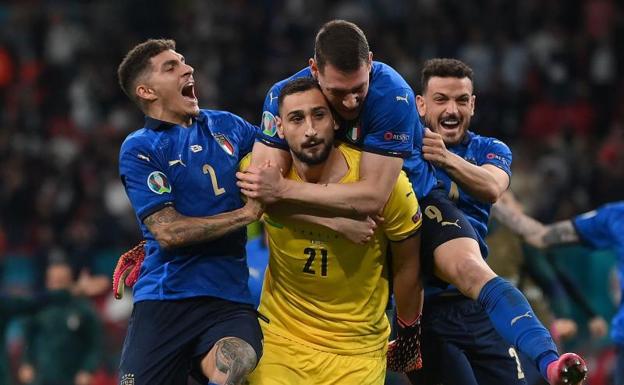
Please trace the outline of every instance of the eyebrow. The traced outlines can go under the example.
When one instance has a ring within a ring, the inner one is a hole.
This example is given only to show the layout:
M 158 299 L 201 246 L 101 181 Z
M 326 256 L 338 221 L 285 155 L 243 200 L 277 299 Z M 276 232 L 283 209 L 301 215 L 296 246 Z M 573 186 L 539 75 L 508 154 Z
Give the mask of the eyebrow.
M 326 106 L 322 105 L 320 106 L 314 107 L 311 109 L 312 113 L 314 113 L 320 111 L 329 111 L 329 108 Z M 304 110 L 302 109 L 299 109 L 291 111 L 285 116 L 289 117 L 291 116 L 305 114 Z
M 178 64 L 180 60 L 180 62 L 184 63 L 185 61 L 185 57 L 180 55 L 179 60 L 173 59 L 168 60 L 162 63 L 161 68 L 164 68 L 170 65 L 173 66 L 179 65 Z

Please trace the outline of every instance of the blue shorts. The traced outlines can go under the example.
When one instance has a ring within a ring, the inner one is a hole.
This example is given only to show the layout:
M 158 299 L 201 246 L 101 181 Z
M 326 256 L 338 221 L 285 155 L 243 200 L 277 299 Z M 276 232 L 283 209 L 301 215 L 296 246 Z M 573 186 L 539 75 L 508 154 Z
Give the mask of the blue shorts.
M 434 188 L 429 194 L 420 200 L 419 204 L 423 213 L 423 220 L 421 230 L 421 260 L 422 268 L 426 281 L 426 285 L 445 289 L 448 284 L 435 277 L 433 273 L 434 269 L 434 250 L 439 246 L 451 240 L 464 237 L 475 239 L 478 243 L 478 238 L 474 229 L 462 211 L 449 199 L 445 190 L 441 188 Z M 430 216 L 433 210 L 441 215 L 434 217 Z
M 518 354 L 515 349 L 503 340 L 493 327 L 487 314 L 480 304 L 458 294 L 447 296 L 442 295 L 426 301 L 423 311 L 421 344 L 423 361 L 423 369 L 408 374 L 411 383 L 423 385 L 429 384 L 458 385 L 526 385 Z
M 203 374 L 199 365 L 201 360 L 217 341 L 225 337 L 237 337 L 249 343 L 254 349 L 258 358 L 262 355 L 262 334 L 255 309 L 249 304 L 237 303 L 213 297 L 198 297 L 181 300 L 161 301 L 143 301 L 135 303 L 122 350 L 119 372 L 120 384 L 147 385 L 163 385 L 186 384 L 189 375 L 205 383 L 208 379 Z

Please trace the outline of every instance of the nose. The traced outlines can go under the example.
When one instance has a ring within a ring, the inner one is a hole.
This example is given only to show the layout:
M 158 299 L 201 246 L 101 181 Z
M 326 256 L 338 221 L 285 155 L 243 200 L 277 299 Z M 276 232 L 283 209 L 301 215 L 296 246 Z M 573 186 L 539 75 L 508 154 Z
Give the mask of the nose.
M 353 93 L 352 94 L 348 94 L 343 100 L 342 102 L 344 107 L 351 110 L 357 108 L 359 104 L 359 98 L 357 94 Z
M 194 68 L 190 65 L 185 63 L 185 75 L 192 75 L 194 72 Z
M 446 106 L 446 112 L 449 114 L 456 114 L 459 112 L 458 107 L 456 102 L 451 100 L 451 101 L 448 102 Z
M 307 117 L 305 125 L 306 123 L 305 131 L 304 133 L 306 137 L 312 137 L 317 135 L 317 132 L 311 119 Z

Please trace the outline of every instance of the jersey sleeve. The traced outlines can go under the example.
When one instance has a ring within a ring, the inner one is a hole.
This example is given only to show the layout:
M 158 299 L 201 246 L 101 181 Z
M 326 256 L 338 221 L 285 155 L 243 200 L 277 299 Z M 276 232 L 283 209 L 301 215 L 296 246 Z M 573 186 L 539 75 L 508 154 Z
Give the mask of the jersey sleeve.
M 251 152 L 254 143 L 259 131 L 258 127 L 248 122 L 244 119 L 236 115 L 232 114 L 232 115 L 237 132 L 239 151 L 239 158 L 243 157 L 247 154 Z
M 129 199 L 138 218 L 142 221 L 148 216 L 165 207 L 173 204 L 174 198 L 172 187 L 163 167 L 159 163 L 156 154 L 151 153 L 149 146 L 136 140 L 137 139 L 125 141 L 120 152 L 119 163 L 120 176 Z
M 499 140 L 495 139 L 491 139 L 486 147 L 482 153 L 481 165 L 490 164 L 495 166 L 501 169 L 506 172 L 511 179 L 511 174 L 512 152 L 506 144 Z
M 588 246 L 596 249 L 609 248 L 611 245 L 609 234 L 610 227 L 606 210 L 602 209 L 598 209 L 580 215 L 574 218 L 572 222 L 582 242 Z
M 422 214 L 416 196 L 408 179 L 405 173 L 401 171 L 387 203 L 383 211 L 384 222 L 382 226 L 387 237 L 392 241 L 401 241 L 416 233 L 419 229 L 422 223 Z
M 276 83 L 267 93 L 264 101 L 260 129 L 257 136 L 257 140 L 271 147 L 288 150 L 288 146 L 286 141 L 280 138 L 277 133 L 277 125 L 276 118 L 279 114 L 278 107 L 278 98 L 281 87 L 280 88 Z
M 365 107 L 366 114 L 364 123 L 366 132 L 363 143 L 363 151 L 404 158 L 411 156 L 414 144 L 414 135 L 420 124 L 415 103 L 413 90 L 406 88 L 400 88 L 392 92 L 388 92 L 378 96 L 376 101 Z

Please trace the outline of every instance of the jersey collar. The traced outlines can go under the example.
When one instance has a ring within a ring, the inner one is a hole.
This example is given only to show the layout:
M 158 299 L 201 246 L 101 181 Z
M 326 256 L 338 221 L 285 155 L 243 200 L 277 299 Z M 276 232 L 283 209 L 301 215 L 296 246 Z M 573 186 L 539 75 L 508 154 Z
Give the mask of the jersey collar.
M 164 121 L 145 115 L 145 128 L 153 130 L 164 130 L 176 126 L 176 124 L 169 122 Z M 197 120 L 195 121 L 203 122 L 206 118 L 204 111 L 200 111 L 199 116 L 193 120 Z

